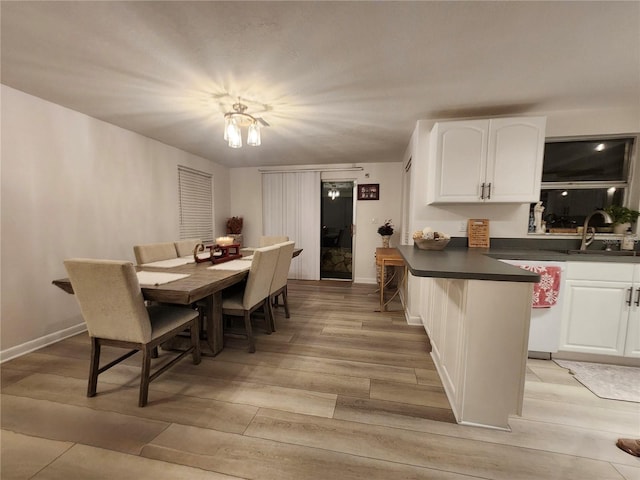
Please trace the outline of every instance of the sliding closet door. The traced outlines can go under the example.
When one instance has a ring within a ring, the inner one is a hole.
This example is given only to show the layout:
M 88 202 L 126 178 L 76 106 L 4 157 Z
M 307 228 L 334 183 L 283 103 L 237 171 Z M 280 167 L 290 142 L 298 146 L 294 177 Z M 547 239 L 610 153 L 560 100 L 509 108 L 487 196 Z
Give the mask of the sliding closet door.
M 303 253 L 291 261 L 290 279 L 320 280 L 320 191 L 321 185 L 320 172 L 289 172 L 287 173 L 263 173 L 262 177 L 263 205 L 263 234 L 269 236 L 286 235 L 296 243 L 296 247 L 303 248 Z

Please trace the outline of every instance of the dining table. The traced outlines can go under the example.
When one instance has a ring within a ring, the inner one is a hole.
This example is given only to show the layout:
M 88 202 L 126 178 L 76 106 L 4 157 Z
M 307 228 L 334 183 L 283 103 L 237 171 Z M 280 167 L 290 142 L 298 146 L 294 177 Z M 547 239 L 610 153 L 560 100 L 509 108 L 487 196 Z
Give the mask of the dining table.
M 165 283 L 140 285 L 144 299 L 153 302 L 183 305 L 193 305 L 197 303 L 199 308 L 203 308 L 205 323 L 201 328 L 202 354 L 214 356 L 221 352 L 224 346 L 224 336 L 222 306 L 222 294 L 223 290 L 244 281 L 248 274 L 252 259 L 245 257 L 245 259 L 212 265 L 211 261 L 186 263 L 182 265 L 167 267 L 152 266 L 152 264 L 140 265 L 135 266 L 137 272 L 177 274 L 184 277 Z M 72 284 L 68 278 L 62 278 L 51 281 L 56 286 L 70 294 L 74 293 Z M 296 257 L 302 252 L 302 248 L 295 248 L 292 257 Z M 180 348 L 180 345 L 172 344 L 171 347 Z M 189 340 L 185 338 L 185 349 Z M 177 343 L 181 342 L 178 336 Z
M 183 305 L 193 305 L 198 303 L 199 308 L 203 308 L 205 323 L 202 333 L 202 353 L 215 356 L 223 349 L 222 292 L 225 289 L 243 281 L 248 274 L 249 269 L 241 270 L 210 270 L 211 262 L 201 263 L 191 263 L 179 266 L 168 268 L 141 266 L 136 266 L 136 271 L 185 274 L 189 276 L 170 282 L 158 285 L 141 285 L 142 294 L 145 300 L 161 303 L 167 303 Z M 68 293 L 73 294 L 73 288 L 68 278 L 54 279 L 52 283 Z

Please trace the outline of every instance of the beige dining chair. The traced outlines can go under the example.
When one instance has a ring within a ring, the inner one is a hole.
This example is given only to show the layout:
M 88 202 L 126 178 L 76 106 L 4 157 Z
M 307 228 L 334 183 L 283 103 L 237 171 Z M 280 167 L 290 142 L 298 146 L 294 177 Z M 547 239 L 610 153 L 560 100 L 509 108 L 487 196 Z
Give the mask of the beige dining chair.
M 290 318 L 290 314 L 287 296 L 287 288 L 288 276 L 294 249 L 295 241 L 290 241 L 278 244 L 279 248 L 279 254 L 270 289 L 270 305 L 278 307 L 278 296 L 282 297 L 283 304 L 285 311 L 285 318 Z M 271 329 L 275 332 L 275 316 L 272 308 L 271 311 Z
M 161 242 L 163 243 L 158 243 L 135 245 L 133 248 L 137 264 L 141 265 L 158 261 L 172 259 L 178 257 L 174 243 L 175 242 Z
M 223 291 L 222 313 L 226 316 L 238 316 L 244 318 L 245 334 L 248 340 L 250 353 L 255 353 L 255 342 L 253 336 L 251 321 L 251 314 L 260 308 L 263 308 L 265 319 L 265 327 L 268 333 L 271 333 L 270 304 L 270 288 L 279 254 L 279 246 L 272 246 L 255 249 L 251 265 L 244 288 L 239 291 L 230 291 L 227 297 Z
M 261 236 L 260 240 L 259 241 L 259 246 L 262 247 L 270 246 L 289 241 L 289 237 L 287 236 Z
M 202 244 L 201 239 L 186 239 L 174 242 L 176 253 L 178 257 L 193 256 L 196 245 Z
M 92 397 L 96 395 L 98 375 L 109 369 L 139 351 L 143 353 L 138 406 L 142 407 L 147 404 L 149 384 L 186 355 L 191 352 L 194 364 L 199 364 L 201 360 L 199 333 L 198 312 L 188 307 L 161 305 L 146 306 L 133 263 L 124 261 L 81 259 L 70 259 L 63 261 L 88 330 L 91 342 L 91 357 L 87 396 Z M 158 345 L 186 330 L 190 330 L 191 346 L 151 373 L 151 359 L 158 351 Z M 102 345 L 123 348 L 132 350 L 100 368 L 100 353 Z

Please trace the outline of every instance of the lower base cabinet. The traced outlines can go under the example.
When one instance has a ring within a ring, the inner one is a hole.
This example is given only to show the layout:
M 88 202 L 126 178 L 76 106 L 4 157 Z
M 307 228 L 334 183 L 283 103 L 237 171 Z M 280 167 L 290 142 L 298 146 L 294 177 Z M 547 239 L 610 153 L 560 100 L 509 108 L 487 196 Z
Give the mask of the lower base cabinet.
M 617 356 L 640 357 L 640 265 L 632 264 L 581 262 L 568 262 L 566 273 L 565 294 L 559 351 Z
M 431 342 L 432 356 L 456 419 L 460 423 L 509 430 L 508 419 L 511 414 L 521 414 L 527 353 L 531 298 L 533 287 L 531 283 L 435 278 L 420 278 L 420 315 Z

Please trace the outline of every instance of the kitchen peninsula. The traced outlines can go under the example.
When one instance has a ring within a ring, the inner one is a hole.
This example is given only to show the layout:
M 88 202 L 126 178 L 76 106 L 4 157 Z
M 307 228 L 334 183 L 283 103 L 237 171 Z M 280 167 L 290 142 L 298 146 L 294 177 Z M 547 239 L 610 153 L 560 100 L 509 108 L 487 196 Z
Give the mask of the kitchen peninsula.
M 522 409 L 533 284 L 539 281 L 539 275 L 488 257 L 485 250 L 451 249 L 440 251 L 425 251 L 409 245 L 397 247 L 411 272 L 409 294 L 417 297 L 411 301 L 420 305 L 420 315 L 431 342 L 431 354 L 458 423 L 508 430 L 508 416 L 514 414 L 521 415 Z

